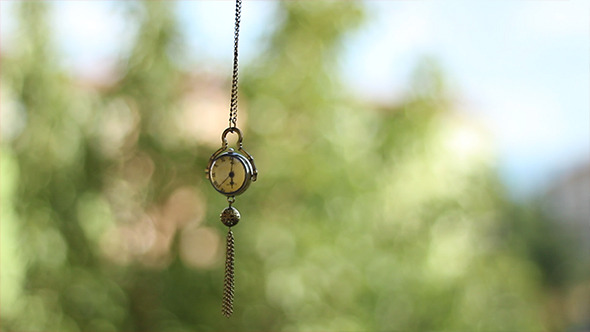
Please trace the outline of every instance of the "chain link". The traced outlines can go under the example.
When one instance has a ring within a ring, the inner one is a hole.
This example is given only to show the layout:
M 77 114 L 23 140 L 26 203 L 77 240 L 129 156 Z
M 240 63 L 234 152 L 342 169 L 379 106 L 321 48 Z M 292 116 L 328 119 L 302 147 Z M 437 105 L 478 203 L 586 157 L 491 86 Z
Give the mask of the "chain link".
M 242 0 L 236 0 L 235 17 L 234 42 L 233 70 L 232 76 L 231 97 L 229 117 L 229 127 L 233 128 L 237 127 L 237 116 L 238 108 L 237 110 L 238 92 L 238 52 L 239 30 L 241 19 Z
M 226 254 L 225 269 L 224 284 L 222 306 L 222 314 L 229 318 L 233 313 L 234 287 L 234 278 L 235 244 L 234 240 L 233 233 L 230 228 L 227 235 L 226 242 Z

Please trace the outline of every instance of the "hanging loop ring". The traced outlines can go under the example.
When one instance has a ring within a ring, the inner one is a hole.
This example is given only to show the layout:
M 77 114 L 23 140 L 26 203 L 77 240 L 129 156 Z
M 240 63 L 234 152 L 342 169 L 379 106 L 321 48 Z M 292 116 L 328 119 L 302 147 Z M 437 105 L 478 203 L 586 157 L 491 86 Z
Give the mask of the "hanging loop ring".
M 223 147 L 225 148 L 228 146 L 227 137 L 226 137 L 228 133 L 237 133 L 238 137 L 238 142 L 237 142 L 239 147 L 242 147 L 243 136 L 242 133 L 239 128 L 235 127 L 229 127 L 225 129 L 222 135 L 222 139 Z

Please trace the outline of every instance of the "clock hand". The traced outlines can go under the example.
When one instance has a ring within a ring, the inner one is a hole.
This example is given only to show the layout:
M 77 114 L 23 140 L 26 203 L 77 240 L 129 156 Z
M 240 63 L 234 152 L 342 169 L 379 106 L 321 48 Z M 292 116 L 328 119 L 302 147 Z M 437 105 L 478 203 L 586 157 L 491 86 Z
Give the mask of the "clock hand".
M 225 178 L 227 179 L 225 179 L 217 186 L 221 187 L 228 179 L 232 178 L 232 183 L 233 181 L 233 177 L 229 176 L 227 177 Z
M 231 178 L 230 184 L 232 189 L 235 183 L 233 180 L 235 173 L 233 171 L 234 159 L 232 158 L 230 162 L 231 167 L 230 168 L 229 178 L 230 176 Z
M 233 171 L 233 158 L 232 160 L 231 169 L 229 175 L 231 178 L 230 184 L 232 188 L 233 188 L 233 187 L 235 183 L 233 180 L 233 179 L 235 175 L 235 173 Z

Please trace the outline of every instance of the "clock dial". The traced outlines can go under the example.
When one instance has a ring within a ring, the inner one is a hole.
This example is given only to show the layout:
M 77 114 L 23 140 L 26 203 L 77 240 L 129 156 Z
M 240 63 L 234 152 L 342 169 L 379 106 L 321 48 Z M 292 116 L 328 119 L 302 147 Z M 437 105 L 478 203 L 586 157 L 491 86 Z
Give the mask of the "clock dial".
M 224 154 L 218 157 L 212 164 L 210 172 L 210 179 L 215 189 L 222 193 L 227 195 L 238 194 L 243 190 L 248 180 L 248 174 L 246 166 L 239 156 L 233 152 L 229 154 Z

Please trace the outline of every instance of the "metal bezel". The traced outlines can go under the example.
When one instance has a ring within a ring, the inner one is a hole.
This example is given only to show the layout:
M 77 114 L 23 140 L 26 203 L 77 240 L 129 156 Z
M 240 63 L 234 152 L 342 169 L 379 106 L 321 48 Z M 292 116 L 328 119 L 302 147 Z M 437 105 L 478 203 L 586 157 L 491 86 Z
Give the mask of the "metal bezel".
M 231 150 L 220 154 L 214 158 L 209 169 L 208 177 L 214 189 L 220 193 L 228 197 L 231 197 L 242 194 L 248 188 L 252 181 L 253 171 L 252 166 L 247 158 L 240 154 Z M 213 170 L 213 166 L 218 159 L 225 157 L 226 156 L 236 159 L 244 166 L 245 170 L 245 179 L 241 187 L 235 191 L 226 193 L 221 191 L 214 185 L 214 181 L 212 175 Z

